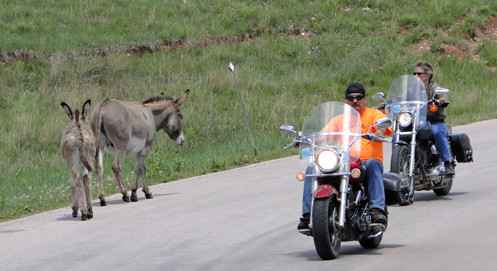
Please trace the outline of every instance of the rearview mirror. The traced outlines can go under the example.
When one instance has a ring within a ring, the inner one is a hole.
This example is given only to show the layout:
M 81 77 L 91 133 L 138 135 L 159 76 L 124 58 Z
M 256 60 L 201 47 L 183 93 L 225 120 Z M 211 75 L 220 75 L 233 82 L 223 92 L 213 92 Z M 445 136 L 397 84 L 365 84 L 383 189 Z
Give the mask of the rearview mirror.
M 444 88 L 438 87 L 435 89 L 435 92 L 438 94 L 445 94 L 449 92 L 449 90 Z
M 375 94 L 372 97 L 373 100 L 381 100 L 385 101 L 384 98 L 385 94 L 381 92 L 379 92 Z
M 292 133 L 297 134 L 297 132 L 295 131 L 293 126 L 287 125 L 283 125 L 280 127 L 280 131 L 281 135 L 286 136 L 292 134 Z
M 387 118 L 380 118 L 382 119 L 378 119 L 375 123 L 375 126 L 381 128 L 387 128 L 391 127 L 392 123 L 391 119 Z

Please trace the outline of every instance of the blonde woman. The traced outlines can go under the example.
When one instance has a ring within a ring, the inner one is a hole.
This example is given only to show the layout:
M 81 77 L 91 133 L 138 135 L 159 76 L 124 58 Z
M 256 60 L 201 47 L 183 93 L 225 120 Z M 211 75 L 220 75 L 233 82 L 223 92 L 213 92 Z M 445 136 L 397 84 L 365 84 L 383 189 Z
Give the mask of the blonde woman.
M 451 154 L 448 143 L 447 136 L 447 130 L 445 124 L 446 115 L 443 109 L 449 105 L 449 98 L 447 94 L 435 94 L 435 89 L 439 87 L 437 83 L 433 81 L 434 73 L 431 64 L 425 61 L 421 61 L 415 64 L 414 75 L 422 80 L 426 88 L 428 100 L 434 97 L 439 100 L 438 110 L 434 112 L 428 110 L 427 115 L 427 120 L 431 122 L 433 136 L 435 140 L 435 144 L 439 152 L 445 168 L 445 174 L 454 176 L 455 172 L 451 160 Z

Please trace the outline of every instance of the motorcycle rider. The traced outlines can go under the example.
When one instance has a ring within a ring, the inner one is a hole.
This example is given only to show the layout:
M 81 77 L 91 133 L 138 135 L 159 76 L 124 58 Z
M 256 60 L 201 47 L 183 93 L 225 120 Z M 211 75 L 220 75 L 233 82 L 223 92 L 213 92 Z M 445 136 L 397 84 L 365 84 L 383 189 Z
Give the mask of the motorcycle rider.
M 429 101 L 434 95 L 439 101 L 439 105 L 437 111 L 432 113 L 431 109 L 427 111 L 427 119 L 431 124 L 433 136 L 435 140 L 435 145 L 439 152 L 444 165 L 441 172 L 454 177 L 455 171 L 451 161 L 451 154 L 448 143 L 447 134 L 448 133 L 445 124 L 446 115 L 443 109 L 449 105 L 449 98 L 447 94 L 435 94 L 435 89 L 439 87 L 439 86 L 436 82 L 432 81 L 434 75 L 432 65 L 425 61 L 421 61 L 416 63 L 413 75 L 423 80 Z
M 379 223 L 387 225 L 387 218 L 385 214 L 385 196 L 383 182 L 383 149 L 382 142 L 370 141 L 362 137 L 361 142 L 361 148 L 360 159 L 364 161 L 366 169 L 365 181 L 368 188 L 369 200 L 371 205 L 370 209 L 373 213 L 372 223 Z M 365 107 L 366 99 L 365 89 L 362 84 L 356 82 L 350 84 L 346 89 L 346 103 L 358 111 L 361 117 L 362 133 L 367 133 L 370 126 L 374 125 L 375 121 L 381 118 L 386 118 L 385 114 L 378 110 Z M 304 181 L 304 186 L 302 206 L 302 216 L 297 230 L 308 229 L 310 220 L 310 210 L 312 178 L 306 177 Z M 383 128 L 375 129 L 373 127 L 373 131 L 377 137 L 383 138 L 386 135 L 390 135 L 392 130 Z M 312 165 L 309 165 L 306 170 L 306 176 L 312 173 Z

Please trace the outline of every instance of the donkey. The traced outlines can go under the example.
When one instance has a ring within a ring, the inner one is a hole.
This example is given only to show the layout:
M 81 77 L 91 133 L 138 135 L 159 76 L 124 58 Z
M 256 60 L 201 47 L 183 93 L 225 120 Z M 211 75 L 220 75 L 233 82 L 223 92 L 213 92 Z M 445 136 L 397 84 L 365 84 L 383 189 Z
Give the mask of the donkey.
M 63 101 L 61 105 L 71 122 L 64 130 L 61 142 L 61 152 L 65 160 L 71 176 L 71 181 L 70 181 L 73 203 L 72 202 L 73 217 L 77 217 L 79 208 L 81 211 L 81 221 L 93 218 L 92 203 L 92 190 L 91 179 L 94 168 L 95 156 L 96 151 L 93 133 L 90 127 L 87 123 L 87 116 L 91 106 L 91 100 L 88 99 L 83 105 L 81 112 L 77 109 L 73 113 L 70 107 Z
M 190 91 L 188 88 L 177 100 L 162 94 L 150 98 L 143 102 L 126 102 L 108 98 L 97 105 L 91 119 L 91 127 L 95 135 L 96 149 L 96 156 L 98 160 L 97 171 L 99 183 L 99 197 L 101 206 L 106 206 L 105 196 L 102 183 L 103 171 L 103 150 L 115 156 L 112 168 L 119 185 L 123 201 L 129 202 L 130 198 L 121 176 L 121 164 L 127 154 L 135 154 L 136 160 L 134 171 L 134 181 L 132 186 L 131 201 L 137 202 L 137 195 L 138 179 L 142 177 L 142 190 L 148 200 L 153 198 L 146 181 L 146 168 L 144 162 L 157 131 L 163 129 L 178 146 L 183 145 L 184 137 L 181 128 L 182 115 L 179 108 L 185 101 Z

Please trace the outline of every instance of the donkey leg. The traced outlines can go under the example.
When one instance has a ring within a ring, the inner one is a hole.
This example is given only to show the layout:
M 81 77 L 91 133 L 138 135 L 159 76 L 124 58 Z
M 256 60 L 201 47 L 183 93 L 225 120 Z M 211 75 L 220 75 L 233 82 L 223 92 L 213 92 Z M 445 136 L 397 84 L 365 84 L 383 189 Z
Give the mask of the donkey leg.
M 71 182 L 70 187 L 71 185 L 72 201 L 72 217 L 77 217 L 79 209 L 78 205 L 77 204 L 77 196 L 75 184 L 75 178 L 74 180 L 71 176 Z
M 146 168 L 144 163 L 143 162 L 142 173 L 142 191 L 144 192 L 147 199 L 151 199 L 153 198 L 152 194 L 149 190 L 148 183 L 147 185 L 146 178 Z
M 81 213 L 81 219 L 86 221 L 87 213 L 86 198 L 84 189 L 83 178 L 82 176 L 78 174 L 77 178 L 75 181 L 75 188 L 76 192 L 75 192 L 77 199 L 77 203 L 80 209 Z M 73 215 L 74 217 L 74 212 Z
M 119 185 L 121 193 L 124 196 L 122 197 L 123 201 L 127 202 L 131 201 L 128 195 L 127 190 L 124 184 L 121 173 L 121 166 L 122 162 L 124 159 L 125 155 L 125 151 L 120 151 L 115 157 L 115 159 L 112 168 Z
M 132 189 L 132 202 L 133 200 L 133 196 L 136 202 L 137 200 L 137 194 L 136 194 L 138 187 L 138 180 L 139 182 L 140 177 L 142 177 L 143 183 L 143 188 L 142 190 L 145 194 L 147 199 L 148 199 L 152 198 L 152 194 L 150 193 L 147 185 L 145 181 L 146 172 L 146 168 L 145 167 L 144 162 L 146 155 L 141 154 L 137 154 L 136 157 L 137 158 L 134 171 L 135 171 L 134 181 Z
M 100 205 L 102 206 L 106 206 L 105 194 L 104 192 L 102 179 L 103 177 L 103 148 L 100 148 L 98 158 L 97 168 L 97 172 L 99 187 L 99 193 L 98 197 L 100 200 Z
M 87 209 L 87 218 L 89 219 L 93 218 L 92 203 L 92 187 L 91 180 L 92 172 L 87 172 L 86 168 L 84 173 L 83 176 L 83 181 L 84 191 L 86 202 L 85 202 Z
M 136 160 L 134 170 L 134 179 L 131 190 L 132 191 L 131 196 L 131 201 L 136 202 L 138 201 L 137 196 L 138 179 L 141 174 L 141 170 L 139 166 L 140 156 L 139 152 L 137 155 L 136 153 Z
M 79 176 L 78 171 L 78 170 L 74 165 L 74 163 L 70 163 L 68 160 L 68 165 L 70 172 L 71 177 L 70 183 L 72 198 L 72 215 L 73 217 L 77 217 L 79 208 L 77 184 Z

